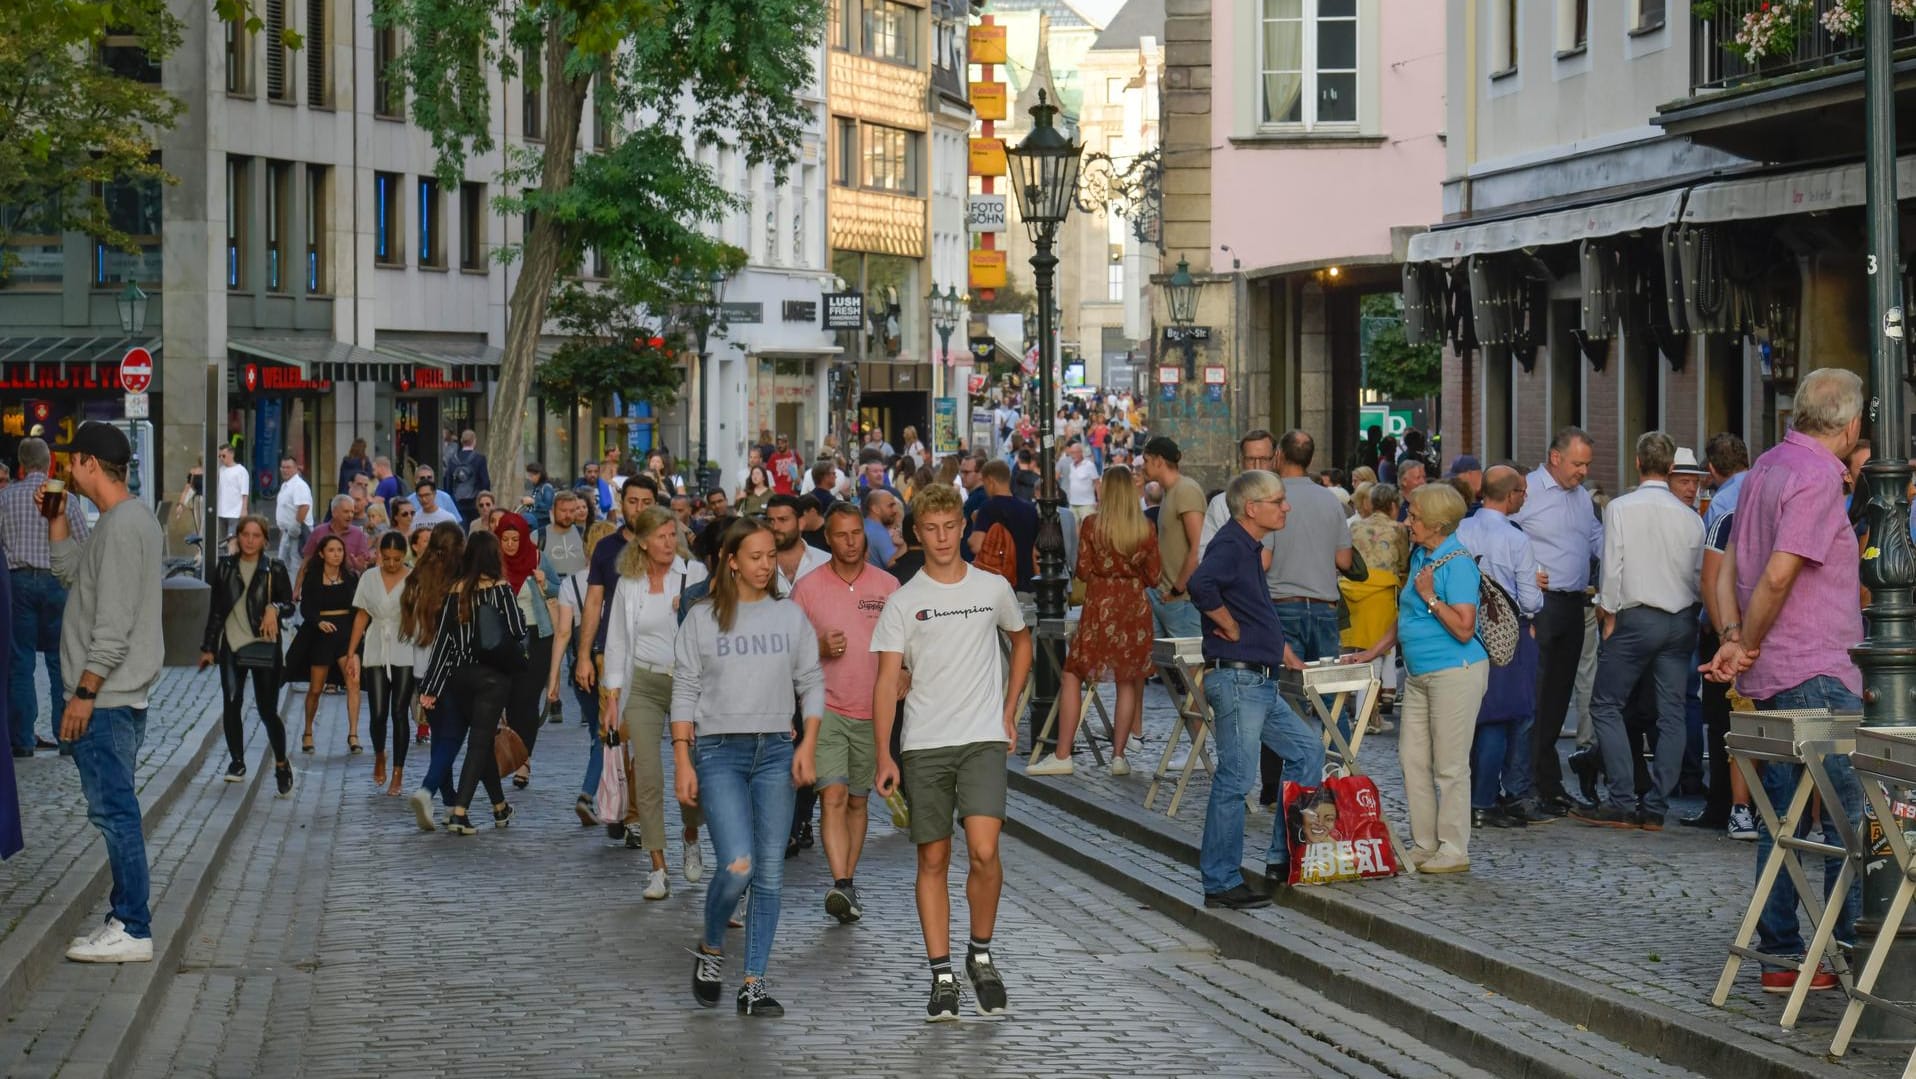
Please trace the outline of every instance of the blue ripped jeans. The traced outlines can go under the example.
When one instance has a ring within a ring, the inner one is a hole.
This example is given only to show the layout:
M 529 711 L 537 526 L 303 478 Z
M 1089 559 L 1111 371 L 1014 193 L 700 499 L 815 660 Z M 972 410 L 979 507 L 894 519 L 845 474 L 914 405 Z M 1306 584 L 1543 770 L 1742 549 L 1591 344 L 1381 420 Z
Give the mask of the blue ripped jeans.
M 792 776 L 794 734 L 787 732 L 757 734 L 699 735 L 692 749 L 698 781 L 698 801 L 714 850 L 717 867 L 705 897 L 703 942 L 708 951 L 721 951 L 729 919 L 747 887 L 751 890 L 746 919 L 747 935 L 744 975 L 761 979 L 766 974 L 781 907 L 784 854 L 792 822 L 795 792 Z

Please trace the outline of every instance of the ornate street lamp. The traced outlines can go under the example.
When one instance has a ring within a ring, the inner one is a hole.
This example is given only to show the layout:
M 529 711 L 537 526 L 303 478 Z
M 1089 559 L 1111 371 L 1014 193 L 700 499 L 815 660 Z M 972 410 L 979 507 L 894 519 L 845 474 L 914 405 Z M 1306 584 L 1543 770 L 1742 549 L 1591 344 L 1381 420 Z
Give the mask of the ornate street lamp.
M 143 335 L 148 306 L 148 295 L 129 278 L 116 301 L 120 323 L 123 333 L 129 336 Z
M 725 274 L 715 268 L 699 283 L 688 313 L 695 332 L 699 365 L 700 433 L 695 478 L 700 497 L 717 483 L 717 471 L 709 467 L 709 431 L 711 418 L 708 339 L 711 331 L 720 320 L 723 308 L 723 296 L 728 282 Z
M 941 294 L 934 283 L 927 298 L 927 302 L 934 328 L 941 341 L 940 363 L 949 363 L 949 346 L 950 338 L 956 327 L 965 299 L 961 298 L 953 285 Z
M 1180 257 L 1176 269 L 1163 286 L 1169 311 L 1181 342 L 1185 363 L 1185 376 L 1187 380 L 1196 378 L 1196 349 L 1194 329 L 1200 285 L 1191 274 L 1187 258 Z

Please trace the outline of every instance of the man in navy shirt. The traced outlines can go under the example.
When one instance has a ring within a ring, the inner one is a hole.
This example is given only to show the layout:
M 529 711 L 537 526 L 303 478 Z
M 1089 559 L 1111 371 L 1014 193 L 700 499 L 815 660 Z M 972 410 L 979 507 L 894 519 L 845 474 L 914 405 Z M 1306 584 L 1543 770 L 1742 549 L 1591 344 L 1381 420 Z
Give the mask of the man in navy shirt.
M 986 536 L 995 524 L 1004 524 L 1012 536 L 1016 553 L 1018 582 L 1017 591 L 1031 591 L 1036 573 L 1035 550 L 1039 521 L 1036 507 L 1011 495 L 1011 472 L 1003 461 L 990 461 L 983 468 L 985 498 L 972 518 L 971 531 L 964 542 L 974 557 L 982 548 Z
M 1258 776 L 1259 746 L 1265 746 L 1282 759 L 1284 780 L 1315 785 L 1323 779 L 1324 755 L 1321 738 L 1308 728 L 1276 691 L 1279 667 L 1302 667 L 1287 643 L 1269 595 L 1262 555 L 1264 536 L 1284 528 L 1288 506 L 1283 481 L 1273 473 L 1254 469 L 1237 476 L 1226 489 L 1225 499 L 1232 518 L 1216 533 L 1188 584 L 1191 600 L 1206 622 L 1202 646 L 1205 663 L 1204 692 L 1213 717 L 1217 760 L 1201 841 L 1200 866 L 1207 907 L 1249 909 L 1269 905 L 1269 898 L 1247 886 L 1241 872 L 1247 795 Z M 1267 858 L 1267 882 L 1283 881 L 1288 858 L 1283 812 L 1277 812 Z

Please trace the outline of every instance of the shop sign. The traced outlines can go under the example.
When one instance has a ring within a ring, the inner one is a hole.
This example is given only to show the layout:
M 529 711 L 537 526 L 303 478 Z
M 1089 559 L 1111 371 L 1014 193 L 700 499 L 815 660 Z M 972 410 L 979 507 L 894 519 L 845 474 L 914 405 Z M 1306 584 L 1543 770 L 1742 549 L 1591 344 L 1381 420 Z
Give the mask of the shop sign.
M 1008 54 L 1007 47 L 1008 27 L 1001 25 L 973 25 L 968 28 L 967 57 L 969 63 L 981 65 L 1003 64 L 1007 62 Z
M 995 177 L 1007 174 L 1007 161 L 1004 140 L 995 138 L 973 138 L 969 140 L 968 162 L 970 175 Z
M 1007 116 L 1007 88 L 1004 82 L 989 81 L 969 83 L 969 99 L 979 120 L 1004 120 Z
M 49 363 L 31 367 L 25 362 L 0 366 L 0 390 L 122 390 L 118 366 L 112 365 Z
M 763 322 L 763 304 L 759 302 L 726 302 L 721 304 L 721 319 L 728 324 L 758 324 Z
M 987 336 L 974 336 L 969 339 L 969 351 L 975 362 L 980 365 L 988 364 L 994 356 L 996 347 L 994 338 Z
M 471 380 L 451 379 L 446 371 L 432 367 L 415 367 L 410 379 L 402 379 L 400 385 L 401 392 L 408 392 L 413 390 L 430 391 L 471 391 L 476 387 Z
M 966 219 L 967 231 L 971 233 L 1000 233 L 1006 231 L 1007 221 L 1007 198 L 1001 194 L 973 194 L 968 197 Z
M 863 327 L 864 313 L 862 293 L 855 292 L 823 293 L 824 313 L 823 330 L 858 330 Z
M 1007 252 L 1000 250 L 974 249 L 968 252 L 968 287 L 974 293 L 988 289 L 1005 288 L 1007 283 Z
M 807 301 L 787 300 L 782 303 L 782 317 L 784 321 L 793 322 L 813 322 L 818 318 L 816 301 Z
M 331 381 L 307 379 L 297 368 L 281 366 L 265 366 L 249 363 L 242 367 L 242 384 L 248 393 L 263 392 L 329 392 L 332 387 Z

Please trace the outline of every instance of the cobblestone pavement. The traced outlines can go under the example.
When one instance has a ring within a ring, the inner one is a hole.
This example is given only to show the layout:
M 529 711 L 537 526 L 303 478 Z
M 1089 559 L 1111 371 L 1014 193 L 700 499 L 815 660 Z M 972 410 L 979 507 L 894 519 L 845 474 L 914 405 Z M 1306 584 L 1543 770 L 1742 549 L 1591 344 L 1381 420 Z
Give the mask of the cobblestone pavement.
M 88 823 L 78 773 L 72 761 L 48 749 L 29 759 L 13 760 L 23 818 L 25 850 L 0 866 L 0 939 L 13 930 L 25 912 L 40 903 L 90 847 L 101 842 L 97 831 Z M 149 784 L 168 764 L 185 764 L 217 718 L 208 716 L 220 698 L 216 673 L 168 668 L 154 693 L 137 773 L 137 783 L 145 801 L 150 802 Z M 44 713 L 47 698 L 46 673 L 40 668 L 36 697 Z M 37 724 L 38 735 L 50 738 L 56 725 L 42 713 Z
M 547 728 L 538 746 L 533 788 L 513 795 L 519 814 L 511 828 L 467 838 L 418 833 L 401 801 L 374 792 L 370 756 L 346 757 L 338 698 L 326 701 L 318 754 L 304 759 L 293 799 L 255 801 L 139 1049 L 137 1075 L 553 1075 L 670 1074 L 1401 1076 L 1483 1075 L 1457 1061 L 1399 1045 L 1405 1038 L 1252 965 L 1222 959 L 1203 938 L 1011 840 L 1004 847 L 1010 877 L 994 943 L 1015 1009 L 1010 1019 L 931 1027 L 921 1021 L 927 979 L 912 901 L 912 849 L 885 817 L 875 817 L 860 878 L 868 915 L 857 927 L 837 927 L 820 908 L 828 875 L 819 849 L 787 863 L 786 900 L 770 980 L 789 1011 L 784 1021 L 744 1022 L 729 1006 L 706 1012 L 689 1001 L 687 946 L 694 941 L 704 888 L 682 883 L 676 836 L 670 854 L 675 894 L 661 903 L 642 902 L 645 855 L 614 846 L 571 814 L 588 738 L 577 722 Z
M 1482 829 L 1471 836 L 1471 873 L 1441 878 L 1399 879 L 1333 887 L 1337 898 L 1363 910 L 1414 918 L 1612 988 L 1618 993 L 1658 1003 L 1818 1057 L 1825 1053 L 1844 1004 L 1842 993 L 1813 993 L 1793 1033 L 1779 1027 L 1783 998 L 1760 991 L 1755 963 L 1745 963 L 1724 1009 L 1709 1004 L 1732 935 L 1748 901 L 1755 872 L 1755 844 L 1679 826 L 1676 818 L 1698 811 L 1700 799 L 1682 799 L 1673 804 L 1669 828 L 1661 833 L 1595 828 L 1567 820 L 1520 830 Z M 1155 683 L 1145 692 L 1146 743 L 1130 750 L 1134 774 L 1117 778 L 1098 768 L 1080 743 L 1077 774 L 1034 782 L 1073 785 L 1082 792 L 1138 811 L 1175 719 L 1169 696 Z M 1401 838 L 1409 842 L 1395 734 L 1368 737 L 1359 749 L 1362 769 L 1376 781 Z M 1208 774 L 1200 766 L 1194 773 L 1173 825 L 1196 844 L 1209 792 Z M 1244 856 L 1261 866 L 1275 818 L 1267 811 L 1248 816 Z M 1897 1074 L 1901 1064 L 1855 1051 L 1845 1061 L 1860 1074 Z M 1160 821 L 1171 791 L 1168 783 L 1154 803 Z M 1187 870 L 1193 892 L 1199 889 L 1195 867 Z

